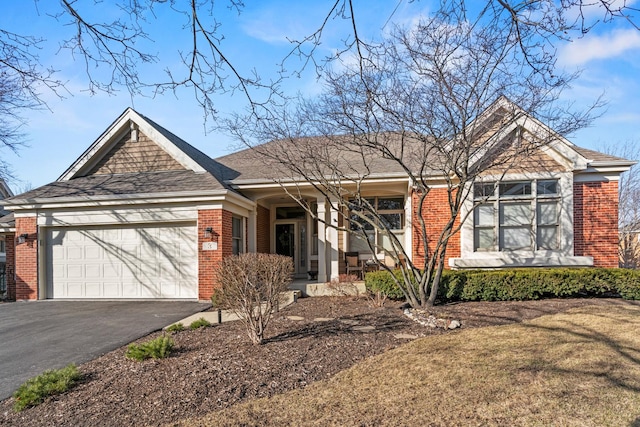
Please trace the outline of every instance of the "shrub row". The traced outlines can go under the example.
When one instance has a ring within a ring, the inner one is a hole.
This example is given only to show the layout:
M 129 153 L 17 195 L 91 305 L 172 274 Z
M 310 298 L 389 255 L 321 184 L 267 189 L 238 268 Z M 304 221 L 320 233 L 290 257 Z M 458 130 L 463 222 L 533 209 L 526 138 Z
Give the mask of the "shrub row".
M 444 271 L 439 291 L 439 298 L 443 301 L 487 301 L 526 300 L 550 297 L 599 296 L 618 295 L 625 299 L 640 300 L 640 270 L 590 268 L 578 269 L 562 268 L 535 269 L 476 270 L 468 271 Z M 368 290 L 373 293 L 379 292 L 392 299 L 404 299 L 402 291 L 397 287 L 387 271 L 367 273 L 365 283 Z M 402 281 L 402 276 L 399 269 L 393 273 Z

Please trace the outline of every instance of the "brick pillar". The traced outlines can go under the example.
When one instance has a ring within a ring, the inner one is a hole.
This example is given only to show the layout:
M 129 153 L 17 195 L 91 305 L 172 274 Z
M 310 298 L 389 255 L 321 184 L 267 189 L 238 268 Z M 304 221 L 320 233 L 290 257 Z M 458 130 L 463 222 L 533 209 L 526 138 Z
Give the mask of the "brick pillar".
M 16 298 L 15 266 L 15 233 L 9 233 L 5 235 L 5 240 L 6 262 L 5 273 L 7 289 L 7 300 L 15 300 Z
M 442 231 L 451 215 L 449 205 L 447 188 L 435 188 L 430 190 L 422 207 L 422 211 L 418 212 L 419 195 L 414 191 L 412 195 L 412 260 L 415 265 L 419 267 L 423 265 L 426 256 L 430 256 L 434 253 L 437 241 Z M 454 258 L 460 257 L 461 252 L 460 245 L 460 234 L 459 231 L 449 238 L 447 249 L 445 263 L 445 268 L 449 268 L 448 260 L 453 257 Z M 424 238 L 422 234 L 419 217 L 424 218 L 426 224 L 427 244 L 427 252 L 426 255 L 423 243 Z M 454 225 L 454 229 L 459 226 L 459 216 Z
M 618 245 L 618 182 L 613 180 L 608 182 L 574 182 L 574 255 L 579 256 L 593 256 L 595 267 L 615 268 L 619 266 Z
M 207 300 L 211 298 L 215 289 L 218 285 L 216 279 L 216 268 L 223 258 L 232 255 L 233 251 L 232 247 L 232 216 L 231 212 L 220 209 L 213 210 L 198 210 L 198 276 L 198 298 L 201 300 Z M 217 249 L 213 250 L 203 250 L 203 243 L 215 241 L 217 237 Z M 205 229 L 210 226 L 213 230 L 213 237 L 205 237 Z
M 270 210 L 258 204 L 257 208 L 256 231 L 256 251 L 260 253 L 270 253 L 271 244 L 270 243 L 271 226 L 270 219 Z
M 15 221 L 16 225 L 16 229 L 14 238 L 15 248 L 15 288 L 16 300 L 34 300 L 38 299 L 38 273 L 37 226 L 36 217 L 17 217 Z M 22 234 L 27 234 L 25 242 L 19 244 L 18 240 Z

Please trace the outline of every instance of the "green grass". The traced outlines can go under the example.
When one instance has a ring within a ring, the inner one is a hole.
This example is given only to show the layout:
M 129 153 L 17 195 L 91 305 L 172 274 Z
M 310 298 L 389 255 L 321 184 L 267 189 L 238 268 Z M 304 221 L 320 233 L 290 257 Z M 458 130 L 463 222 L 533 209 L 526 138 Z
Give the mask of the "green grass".
M 171 338 L 163 335 L 155 339 L 139 344 L 130 344 L 125 355 L 129 358 L 141 361 L 151 358 L 157 359 L 164 358 L 169 356 L 175 344 Z
M 632 426 L 640 423 L 640 306 L 621 303 L 615 306 L 582 308 L 513 325 L 464 330 L 446 335 L 426 337 L 365 361 L 329 380 L 267 399 L 254 400 L 196 419 L 183 421 L 186 426 L 230 426 L 234 425 L 277 426 L 334 426 L 353 425 L 372 426 L 419 425 L 442 426 L 465 425 L 500 426 Z
M 56 370 L 48 370 L 40 375 L 30 379 L 20 386 L 12 396 L 15 398 L 14 409 L 17 413 L 29 407 L 35 406 L 43 402 L 46 397 L 62 393 L 66 391 L 70 388 L 80 379 L 81 375 L 74 364 L 70 364 L 64 368 Z

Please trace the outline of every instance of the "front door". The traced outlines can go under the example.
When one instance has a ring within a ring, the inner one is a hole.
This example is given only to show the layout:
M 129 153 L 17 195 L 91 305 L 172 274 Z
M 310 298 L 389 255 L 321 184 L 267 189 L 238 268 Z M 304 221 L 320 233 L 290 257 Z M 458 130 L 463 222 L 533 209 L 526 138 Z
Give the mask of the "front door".
M 303 277 L 307 272 L 307 246 L 306 223 L 302 221 L 294 221 L 296 222 L 279 223 L 275 224 L 275 253 L 281 255 L 292 257 L 294 264 L 294 274 L 298 277 Z

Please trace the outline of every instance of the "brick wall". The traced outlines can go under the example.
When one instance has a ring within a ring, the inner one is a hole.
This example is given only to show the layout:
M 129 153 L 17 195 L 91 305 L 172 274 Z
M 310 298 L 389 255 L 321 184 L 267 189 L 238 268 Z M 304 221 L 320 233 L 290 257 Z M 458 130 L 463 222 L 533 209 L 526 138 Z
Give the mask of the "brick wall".
M 37 225 L 35 217 L 18 217 L 16 220 L 16 229 L 14 238 L 15 246 L 15 296 L 16 300 L 34 300 L 38 298 L 38 294 L 37 237 Z M 17 240 L 21 234 L 29 234 L 24 243 L 18 243 Z
M 415 265 L 422 266 L 425 259 L 424 240 L 419 220 L 420 213 L 426 222 L 427 246 L 427 255 L 433 253 L 440 234 L 450 217 L 450 212 L 447 192 L 447 188 L 435 188 L 430 191 L 423 205 L 421 214 L 418 210 L 419 196 L 415 191 L 412 195 L 412 208 L 413 212 L 412 229 L 412 259 Z M 448 268 L 448 259 L 452 257 L 460 257 L 460 233 L 458 232 L 449 239 L 444 267 Z M 455 223 L 454 227 L 459 226 L 459 218 Z
M 199 289 L 198 296 L 200 300 L 209 300 L 217 286 L 216 275 L 216 268 L 223 258 L 232 255 L 232 216 L 231 212 L 220 209 L 215 210 L 202 210 L 198 211 L 198 254 L 199 268 L 198 275 Z M 214 241 L 214 237 L 209 238 L 204 236 L 205 228 L 212 227 L 218 242 L 218 246 L 217 250 L 206 251 L 202 250 L 203 242 Z
M 15 300 L 16 296 L 15 269 L 15 234 L 11 233 L 5 235 L 5 240 L 6 262 L 5 272 L 7 291 L 7 300 Z
M 586 182 L 574 183 L 574 255 L 579 256 L 593 256 L 595 267 L 618 267 L 618 181 L 608 182 Z
M 256 251 L 259 253 L 270 253 L 270 210 L 258 204 L 257 209 L 256 227 L 257 227 L 256 234 Z

